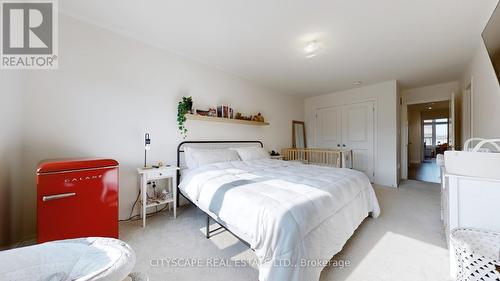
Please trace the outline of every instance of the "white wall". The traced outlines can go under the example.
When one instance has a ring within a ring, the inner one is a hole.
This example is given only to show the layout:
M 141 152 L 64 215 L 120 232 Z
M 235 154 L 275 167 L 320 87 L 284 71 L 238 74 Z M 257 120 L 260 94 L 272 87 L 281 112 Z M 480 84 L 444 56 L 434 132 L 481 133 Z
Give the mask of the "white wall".
M 348 90 L 305 99 L 305 106 L 306 126 L 308 142 L 310 147 L 316 147 L 316 138 L 315 113 L 318 108 L 322 108 L 371 100 L 375 101 L 376 107 L 376 121 L 375 132 L 376 136 L 375 163 L 375 183 L 383 185 L 396 187 L 398 182 L 397 161 L 397 145 L 398 141 L 397 116 L 397 83 L 396 80 Z
M 23 192 L 25 212 L 23 218 L 25 236 L 35 233 L 35 189 L 34 172 L 37 164 L 41 159 L 64 157 L 110 157 L 120 161 L 120 219 L 127 218 L 138 191 L 138 181 L 135 169 L 143 164 L 144 132 L 150 132 L 152 139 L 152 149 L 149 153 L 150 164 L 160 160 L 167 163 L 175 163 L 177 144 L 183 140 L 178 131 L 176 121 L 177 103 L 182 95 L 192 95 L 195 106 L 204 107 L 225 103 L 246 114 L 254 114 L 260 111 L 272 125 L 265 127 L 259 127 L 196 121 L 188 121 L 189 139 L 196 140 L 262 140 L 268 149 L 279 149 L 291 146 L 291 120 L 302 120 L 304 116 L 302 99 L 281 95 L 252 83 L 190 60 L 144 44 L 67 16 L 60 16 L 60 53 L 59 70 L 29 72 L 26 109 L 25 107 L 23 174 L 25 180 Z
M 459 81 L 452 81 L 450 82 L 444 83 L 415 88 L 409 89 L 403 89 L 402 94 L 403 104 L 412 104 L 423 103 L 431 101 L 442 101 L 450 99 L 452 93 L 459 93 Z
M 478 37 L 480 43 L 474 56 L 463 77 L 462 85 L 462 89 L 465 90 L 472 77 L 472 136 L 484 138 L 500 138 L 500 127 L 498 123 L 500 120 L 500 86 L 493 67 L 482 39 Z
M 14 71 L 2 71 L 0 77 L 0 84 L 2 87 L 0 94 L 0 121 L 2 125 L 0 127 L 0 249 L 9 246 L 18 242 L 22 239 L 20 219 L 22 215 L 21 195 L 19 171 L 20 165 L 22 141 L 21 133 L 22 117 L 22 105 L 24 94 L 23 81 L 26 79 L 22 72 Z

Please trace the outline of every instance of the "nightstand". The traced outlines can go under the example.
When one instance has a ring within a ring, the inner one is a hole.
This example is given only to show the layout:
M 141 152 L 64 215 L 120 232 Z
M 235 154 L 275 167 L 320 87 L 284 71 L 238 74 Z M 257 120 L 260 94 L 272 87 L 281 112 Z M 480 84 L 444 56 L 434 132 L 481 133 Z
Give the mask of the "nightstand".
M 176 218 L 177 196 L 177 173 L 178 167 L 168 166 L 157 168 L 139 168 L 137 169 L 140 176 L 140 186 L 141 198 L 140 203 L 142 207 L 141 210 L 141 214 L 143 222 L 143 228 L 146 225 L 147 209 L 148 208 L 171 203 L 173 207 L 174 218 Z M 148 201 L 147 194 L 147 190 L 148 182 L 156 181 L 159 180 L 169 180 L 170 186 L 166 185 L 166 191 L 165 198 L 160 200 Z
M 283 160 L 283 156 L 281 155 L 276 155 L 274 156 L 270 156 L 271 159 L 278 160 Z

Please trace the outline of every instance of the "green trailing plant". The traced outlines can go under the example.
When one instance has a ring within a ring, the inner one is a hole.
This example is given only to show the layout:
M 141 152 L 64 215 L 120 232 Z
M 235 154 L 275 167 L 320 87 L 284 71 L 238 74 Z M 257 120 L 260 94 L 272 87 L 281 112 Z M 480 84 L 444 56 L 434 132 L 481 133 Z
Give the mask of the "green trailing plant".
M 182 97 L 182 99 L 178 104 L 178 108 L 177 106 L 178 111 L 177 116 L 178 128 L 183 136 L 185 138 L 186 138 L 188 130 L 185 126 L 186 116 L 184 116 L 192 111 L 193 102 L 192 101 L 192 97 Z

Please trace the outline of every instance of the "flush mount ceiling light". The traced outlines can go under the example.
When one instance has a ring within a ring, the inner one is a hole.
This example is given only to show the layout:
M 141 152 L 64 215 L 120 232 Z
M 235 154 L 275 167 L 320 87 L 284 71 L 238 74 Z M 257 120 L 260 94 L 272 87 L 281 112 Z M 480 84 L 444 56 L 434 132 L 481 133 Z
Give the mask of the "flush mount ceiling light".
M 304 53 L 305 51 L 306 58 L 311 58 L 317 56 L 319 49 L 320 51 L 321 46 L 319 42 L 315 40 L 313 41 L 307 42 L 304 48 Z
M 354 81 L 353 84 L 354 85 L 358 86 L 362 84 L 363 82 L 359 80 L 358 81 Z

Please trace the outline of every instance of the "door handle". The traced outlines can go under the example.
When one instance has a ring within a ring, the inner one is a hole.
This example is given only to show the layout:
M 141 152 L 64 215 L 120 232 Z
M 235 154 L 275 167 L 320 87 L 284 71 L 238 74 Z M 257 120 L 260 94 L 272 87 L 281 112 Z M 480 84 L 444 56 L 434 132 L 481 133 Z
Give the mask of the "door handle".
M 45 202 L 54 200 L 61 199 L 74 196 L 77 194 L 73 192 L 71 193 L 67 193 L 52 195 L 44 196 L 42 197 L 42 201 Z

